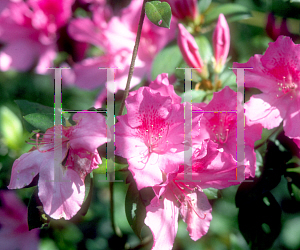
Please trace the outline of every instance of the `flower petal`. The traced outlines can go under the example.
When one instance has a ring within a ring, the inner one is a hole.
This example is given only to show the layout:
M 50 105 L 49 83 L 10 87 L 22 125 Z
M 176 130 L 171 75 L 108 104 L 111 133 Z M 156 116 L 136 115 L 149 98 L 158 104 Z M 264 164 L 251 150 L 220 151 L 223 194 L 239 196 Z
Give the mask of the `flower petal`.
M 172 250 L 174 241 L 177 231 L 178 227 L 178 208 L 174 205 L 173 201 L 167 199 L 159 200 L 159 206 L 153 206 L 158 203 L 158 198 L 154 197 L 150 204 L 146 207 L 147 215 L 146 213 L 145 224 L 151 229 L 153 236 L 154 242 L 151 250 Z M 153 200 L 157 200 L 153 202 Z

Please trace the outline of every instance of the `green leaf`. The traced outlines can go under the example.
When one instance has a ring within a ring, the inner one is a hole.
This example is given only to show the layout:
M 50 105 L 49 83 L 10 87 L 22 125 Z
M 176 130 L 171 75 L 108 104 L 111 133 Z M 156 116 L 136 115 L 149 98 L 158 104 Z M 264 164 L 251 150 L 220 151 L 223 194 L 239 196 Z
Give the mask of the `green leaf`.
M 210 199 L 217 199 L 218 197 L 218 189 L 212 188 L 206 188 L 208 189 L 203 189 L 203 191 L 209 200 Z
M 114 163 L 112 159 L 108 159 L 108 161 L 106 158 L 102 157 L 101 160 L 102 158 L 102 164 L 97 165 L 100 166 L 92 172 L 95 172 L 93 173 L 100 174 L 106 174 L 107 168 L 107 164 L 115 164 L 115 171 L 118 171 L 126 169 L 128 166 L 128 164 L 121 164 L 116 162 Z
M 170 28 L 171 17 L 172 15 L 171 8 L 169 4 L 165 2 L 155 1 L 150 1 L 152 2 L 147 2 L 145 6 L 145 11 L 148 18 L 152 23 L 160 27 L 169 28 Z
M 206 92 L 203 90 L 191 90 L 192 99 L 192 103 L 199 103 L 203 102 L 204 98 L 205 100 Z M 179 95 L 182 99 L 183 101 L 184 99 L 184 93 L 182 93 Z
M 34 114 L 38 113 L 47 115 L 44 117 L 42 126 L 45 133 L 46 129 L 54 126 L 54 107 L 48 107 L 37 103 L 26 101 L 28 100 L 15 100 L 21 111 L 22 116 L 24 117 L 30 114 Z M 29 116 L 28 119 L 32 121 L 35 125 L 32 124 L 25 119 L 25 121 L 24 125 L 27 131 L 31 132 L 33 130 L 37 128 L 36 126 L 40 127 L 37 121 L 34 122 L 32 116 Z M 46 125 L 51 127 L 45 127 L 45 119 L 49 120 L 50 116 L 52 120 L 51 126 L 50 123 L 46 123 L 48 124 Z M 63 126 L 65 120 L 63 118 Z
M 242 5 L 231 3 L 227 3 L 229 4 L 223 4 L 211 9 L 206 15 L 205 19 L 205 23 L 209 23 L 217 19 L 220 13 L 222 13 L 225 15 L 228 22 L 230 21 L 234 21 L 243 19 L 248 18 L 252 16 L 250 10 L 246 7 Z M 239 16 L 239 18 L 234 18 L 235 16 Z M 232 18 L 231 20 L 229 19 Z
M 207 38 L 204 36 L 198 36 L 194 38 L 199 48 L 199 52 L 201 57 L 203 61 L 205 61 L 209 62 L 213 56 L 212 49 L 211 45 Z
M 26 100 L 15 100 L 15 101 L 19 107 L 23 116 L 33 113 L 41 113 L 50 114 L 54 115 L 54 107 L 50 107 L 39 104 L 38 103 L 30 102 Z
M 298 186 L 293 183 L 291 185 L 291 194 L 295 199 L 296 201 L 300 202 L 300 190 Z
M 139 191 L 137 188 L 136 183 L 132 180 L 128 188 L 125 200 L 125 211 L 128 222 L 135 234 L 142 240 L 141 235 L 141 231 L 144 225 L 144 221 L 146 216 L 146 206 L 150 204 L 150 202 L 154 196 L 154 192 L 153 192 L 152 188 L 145 188 Z
M 5 106 L 1 106 L 3 107 L 0 107 L 0 132 L 3 137 L 5 144 L 10 148 L 14 149 L 18 149 L 23 142 L 23 131 L 22 124 L 20 120 L 10 109 Z
M 42 130 L 40 131 L 45 131 L 49 128 L 54 126 L 54 124 L 53 115 L 49 114 L 37 113 L 32 113 L 34 114 L 29 114 L 25 116 L 24 117 L 25 120 L 30 124 L 36 128 Z
M 35 228 L 44 228 L 48 227 L 50 222 L 50 218 L 44 213 L 42 206 L 42 204 L 38 197 L 38 188 L 36 187 L 30 199 L 28 206 L 28 224 L 29 230 L 31 230 Z
M 210 5 L 212 1 L 210 0 L 201 0 L 198 5 L 198 8 L 200 13 L 204 13 L 208 8 Z
M 152 80 L 155 80 L 158 75 L 162 73 L 167 73 L 170 75 L 169 76 L 175 73 L 176 71 L 176 67 L 178 67 L 183 60 L 181 53 L 176 41 L 174 41 L 170 43 L 157 54 L 152 65 Z

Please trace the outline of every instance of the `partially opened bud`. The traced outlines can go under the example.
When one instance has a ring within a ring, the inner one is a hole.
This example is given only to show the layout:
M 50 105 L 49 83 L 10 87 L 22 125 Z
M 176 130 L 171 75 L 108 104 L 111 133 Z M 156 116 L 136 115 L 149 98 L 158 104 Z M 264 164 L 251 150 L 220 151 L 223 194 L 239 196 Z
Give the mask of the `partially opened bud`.
M 178 36 L 178 40 L 177 38 L 179 48 L 180 48 L 182 55 L 184 59 L 189 66 L 193 68 L 197 68 L 196 70 L 201 74 L 203 66 L 203 62 L 200 56 L 198 46 L 194 38 L 186 29 L 182 24 L 178 24 L 179 31 Z
M 230 46 L 230 32 L 228 24 L 224 15 L 221 13 L 219 16 L 216 28 L 215 29 L 213 35 L 213 43 L 215 62 L 215 72 L 219 73 L 222 71 L 227 58 Z
M 166 0 L 164 1 L 168 2 L 171 7 L 172 15 L 178 19 L 181 20 L 187 19 L 194 20 L 198 17 L 199 13 L 198 12 L 198 7 L 197 0 Z

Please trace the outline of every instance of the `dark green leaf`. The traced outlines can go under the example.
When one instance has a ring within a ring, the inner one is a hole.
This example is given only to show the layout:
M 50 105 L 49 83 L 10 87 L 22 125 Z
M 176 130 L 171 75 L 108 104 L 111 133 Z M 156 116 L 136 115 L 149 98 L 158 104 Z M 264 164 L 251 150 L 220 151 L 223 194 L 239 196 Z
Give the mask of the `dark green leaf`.
M 48 227 L 50 222 L 50 218 L 44 213 L 42 206 L 42 204 L 38 197 L 38 188 L 35 188 L 28 205 L 28 222 L 29 230 L 31 230 L 35 228 L 43 228 Z
M 220 13 L 223 13 L 226 17 L 227 21 L 234 21 L 243 19 L 248 18 L 252 16 L 250 11 L 247 7 L 237 4 L 231 3 L 227 3 L 229 4 L 223 4 L 211 9 L 206 15 L 205 18 L 205 23 L 209 23 L 217 19 Z M 233 17 L 235 16 L 239 16 L 239 19 L 235 19 Z M 233 18 L 232 20 L 229 20 L 229 18 Z
M 144 221 L 146 216 L 146 207 L 154 196 L 154 192 L 153 192 L 152 188 L 146 188 L 139 191 L 136 186 L 135 182 L 131 180 L 130 184 L 128 188 L 125 200 L 125 211 L 128 222 L 131 227 L 136 235 L 141 239 L 141 231 L 144 225 Z
M 171 8 L 169 4 L 165 2 L 155 1 L 150 1 L 152 2 L 147 2 L 145 6 L 145 11 L 148 18 L 151 22 L 160 27 L 170 28 L 171 17 L 172 15 Z
M 152 80 L 155 80 L 158 75 L 162 73 L 168 73 L 169 75 L 170 76 L 176 72 L 176 67 L 178 67 L 183 60 L 181 53 L 176 41 L 175 41 L 171 43 L 170 43 L 157 54 L 152 65 Z
M 39 113 L 50 114 L 54 115 L 54 107 L 50 107 L 39 104 L 38 103 L 30 102 L 26 100 L 15 100 L 15 101 L 19 107 L 21 111 L 23 117 L 29 114 L 35 113 Z
M 47 123 L 47 126 L 53 127 L 54 125 L 54 107 L 48 107 L 37 103 L 26 101 L 28 100 L 15 100 L 21 111 L 21 113 L 23 117 L 28 115 L 31 114 L 39 113 L 40 114 L 46 114 L 47 118 L 45 116 L 43 120 L 44 122 L 46 118 L 48 121 L 51 117 L 52 120 L 52 123 Z M 36 126 L 32 124 L 25 120 L 24 125 L 27 131 L 31 132 L 33 130 L 37 128 Z M 42 125 L 43 129 L 48 129 L 44 125 L 46 124 Z M 27 117 L 31 120 L 32 117 Z M 63 118 L 63 122 L 64 124 L 64 120 Z M 43 130 L 44 132 L 47 130 Z
M 198 3 L 198 8 L 200 13 L 204 13 L 208 8 L 210 5 L 212 1 L 210 0 L 200 0 L 199 5 Z
M 281 228 L 281 209 L 279 205 L 276 200 L 270 192 L 266 192 L 265 194 L 258 197 L 250 203 L 247 204 L 240 207 L 238 216 L 239 228 L 241 232 L 245 239 L 251 247 L 251 249 L 269 249 L 278 236 L 280 232 Z
M 42 130 L 40 131 L 45 131 L 49 128 L 54 126 L 54 124 L 53 115 L 49 114 L 37 113 L 32 113 L 34 114 L 29 114 L 25 116 L 24 117 L 25 120 L 30 124 L 36 128 Z

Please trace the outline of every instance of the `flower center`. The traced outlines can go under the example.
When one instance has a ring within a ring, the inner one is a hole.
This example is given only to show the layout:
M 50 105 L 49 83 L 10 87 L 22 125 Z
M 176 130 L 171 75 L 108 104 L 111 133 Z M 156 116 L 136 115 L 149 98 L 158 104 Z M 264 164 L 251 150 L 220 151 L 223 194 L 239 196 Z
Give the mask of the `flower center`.
M 233 128 L 236 123 L 236 117 L 234 113 L 222 112 L 216 112 L 218 113 L 214 113 L 213 117 L 210 120 L 210 124 L 211 130 L 215 136 L 214 141 L 214 142 L 218 142 L 222 144 L 226 143 L 228 139 L 229 131 Z
M 169 123 L 165 123 L 165 121 L 161 121 L 156 123 L 151 124 L 147 124 L 143 123 L 139 130 L 142 137 L 146 146 L 148 147 L 148 154 L 153 153 L 151 152 L 160 153 L 164 148 L 165 150 L 165 144 L 168 144 L 167 135 L 168 137 L 169 127 Z M 160 146 L 164 145 L 163 146 L 163 147 Z
M 283 77 L 283 80 L 284 81 L 276 83 L 278 84 L 278 90 L 284 94 L 281 95 L 277 94 L 277 98 L 281 97 L 286 94 L 289 94 L 291 99 L 293 99 L 297 88 L 298 88 L 298 85 L 295 83 L 293 81 L 291 76 L 289 76 L 287 80 L 286 77 Z

